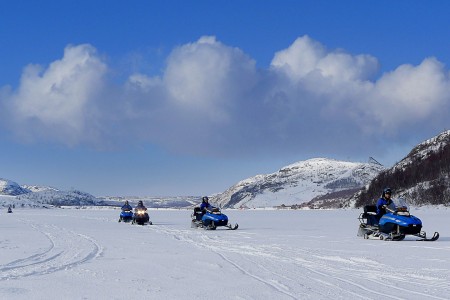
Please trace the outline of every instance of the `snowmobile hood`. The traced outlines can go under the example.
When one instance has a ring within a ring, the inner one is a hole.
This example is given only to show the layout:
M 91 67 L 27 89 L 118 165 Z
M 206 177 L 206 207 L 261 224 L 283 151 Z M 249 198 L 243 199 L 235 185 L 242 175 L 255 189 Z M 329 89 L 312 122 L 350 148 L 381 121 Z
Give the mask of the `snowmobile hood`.
M 389 223 L 397 224 L 398 225 L 404 227 L 422 225 L 422 223 L 420 219 L 412 215 L 407 216 L 397 215 L 396 215 L 392 213 L 387 213 L 380 218 L 379 224 L 382 225 Z
M 133 213 L 132 211 L 122 211 L 120 214 L 120 216 L 131 217 L 132 217 Z
M 224 214 L 220 213 L 221 214 L 208 213 L 210 212 L 206 213 L 205 213 L 202 218 L 203 221 L 208 220 L 215 221 L 213 222 L 218 222 L 223 221 L 221 222 L 228 221 L 228 217 Z

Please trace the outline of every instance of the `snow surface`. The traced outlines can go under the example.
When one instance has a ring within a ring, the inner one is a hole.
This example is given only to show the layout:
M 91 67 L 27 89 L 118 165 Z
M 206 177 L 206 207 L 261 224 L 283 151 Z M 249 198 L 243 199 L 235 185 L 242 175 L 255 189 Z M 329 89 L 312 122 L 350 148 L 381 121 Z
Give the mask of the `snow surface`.
M 421 218 L 429 235 L 435 230 L 440 232 L 441 238 L 435 242 L 419 242 L 409 238 L 400 242 L 365 240 L 357 236 L 359 210 L 225 210 L 231 221 L 239 223 L 239 229 L 235 231 L 224 230 L 208 231 L 190 228 L 190 210 L 150 210 L 150 216 L 155 225 L 141 226 L 117 222 L 119 210 L 90 208 L 86 209 L 15 209 L 12 214 L 7 214 L 5 209 L 0 210 L 0 299 L 265 299 L 450 299 L 450 210 L 443 208 L 415 208 L 412 213 Z

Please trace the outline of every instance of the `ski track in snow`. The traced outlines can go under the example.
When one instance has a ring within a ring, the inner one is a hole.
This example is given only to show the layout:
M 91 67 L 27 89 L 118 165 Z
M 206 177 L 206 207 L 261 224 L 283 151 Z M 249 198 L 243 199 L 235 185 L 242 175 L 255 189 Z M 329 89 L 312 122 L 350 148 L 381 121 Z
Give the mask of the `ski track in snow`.
M 244 274 L 263 283 L 275 291 L 291 299 L 337 298 L 366 299 L 449 299 L 432 295 L 429 291 L 435 288 L 448 288 L 448 283 L 443 279 L 438 277 L 434 278 L 429 275 L 422 275 L 415 268 L 398 270 L 385 264 L 363 257 L 355 257 L 348 259 L 337 256 L 333 249 L 321 249 L 319 253 L 317 249 L 301 248 L 291 248 L 285 246 L 259 244 L 249 245 L 245 242 L 249 236 L 244 232 L 237 232 L 230 238 L 221 234 L 201 229 L 180 230 L 163 226 L 150 226 L 151 230 L 171 237 L 182 242 L 186 242 L 203 249 L 207 249 L 217 254 L 224 261 L 233 266 Z M 321 293 L 321 285 L 326 293 Z M 329 294 L 330 289 L 333 290 L 333 295 Z M 449 251 L 448 247 L 441 250 Z M 388 279 L 386 273 L 391 274 Z M 340 241 L 329 241 L 331 243 Z
M 119 225 L 121 234 L 129 232 L 128 228 L 140 237 L 151 236 L 153 242 L 159 240 L 163 251 L 167 241 L 180 243 L 180 248 L 190 252 L 193 247 L 211 253 L 219 258 L 206 261 L 209 267 L 220 268 L 224 274 L 234 273 L 234 277 L 227 282 L 251 283 L 252 287 L 262 287 L 261 290 L 241 290 L 231 299 L 257 299 L 263 295 L 270 295 L 270 299 L 448 299 L 450 271 L 447 259 L 450 253 L 448 241 L 429 243 L 412 241 L 392 242 L 362 240 L 348 235 L 349 229 L 342 235 L 324 234 L 319 229 L 318 234 L 313 233 L 314 226 L 297 230 L 285 231 L 275 226 L 275 230 L 242 227 L 234 232 L 220 228 L 214 231 L 190 228 L 188 223 L 157 223 L 152 226 Z M 83 264 L 92 262 L 93 268 L 87 270 L 94 273 L 93 280 L 108 281 L 107 277 L 97 278 L 94 272 L 106 262 L 96 258 L 105 256 L 102 252 L 110 246 L 108 259 L 124 259 L 121 255 L 111 256 L 117 248 L 117 244 L 108 244 L 108 239 L 103 239 L 103 235 L 112 236 L 116 231 L 117 218 L 93 213 L 83 215 L 57 212 L 52 218 L 70 218 L 70 225 L 57 226 L 61 220 L 49 221 L 45 212 L 33 213 L 33 218 L 18 218 L 19 223 L 33 231 L 40 242 L 37 248 L 25 250 L 22 258 L 18 253 L 0 264 L 0 282 L 17 279 L 50 274 L 71 269 L 83 277 L 85 270 Z M 386 250 L 394 252 L 386 262 L 383 254 Z M 154 287 L 151 297 L 164 292 Z M 82 234 L 87 232 L 102 241 L 105 247 L 95 238 Z M 85 230 L 91 226 L 97 226 L 95 231 Z M 409 257 L 400 257 L 405 249 Z M 164 217 L 174 217 L 169 213 L 163 212 Z M 10 249 L 15 249 L 9 244 L 5 244 Z M 274 212 L 270 214 L 283 214 L 283 212 Z M 183 283 L 183 277 L 176 278 Z M 110 278 L 118 279 L 109 273 Z M 151 252 L 146 258 L 151 259 Z M 18 288 L 13 285 L 8 289 Z
M 102 253 L 103 249 L 95 240 L 88 236 L 71 231 L 54 225 L 31 223 L 23 219 L 17 219 L 21 222 L 29 224 L 31 228 L 44 236 L 48 241 L 48 247 L 39 253 L 36 253 L 27 257 L 15 260 L 0 266 L 0 281 L 5 280 L 16 279 L 29 276 L 41 275 L 48 274 L 62 270 L 66 270 L 80 265 L 96 258 Z

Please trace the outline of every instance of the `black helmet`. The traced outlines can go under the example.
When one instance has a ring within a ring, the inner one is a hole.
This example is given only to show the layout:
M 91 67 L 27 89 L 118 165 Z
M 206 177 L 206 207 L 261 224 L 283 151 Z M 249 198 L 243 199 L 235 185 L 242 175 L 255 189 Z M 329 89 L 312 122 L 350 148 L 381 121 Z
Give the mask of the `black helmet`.
M 387 194 L 391 194 L 390 195 L 392 194 L 392 190 L 389 188 L 384 188 L 382 195 L 383 197 Z
M 139 200 L 138 205 L 143 205 L 143 201 L 141 200 Z
M 208 202 L 209 198 L 207 196 L 203 196 L 205 197 L 202 197 L 202 202 Z

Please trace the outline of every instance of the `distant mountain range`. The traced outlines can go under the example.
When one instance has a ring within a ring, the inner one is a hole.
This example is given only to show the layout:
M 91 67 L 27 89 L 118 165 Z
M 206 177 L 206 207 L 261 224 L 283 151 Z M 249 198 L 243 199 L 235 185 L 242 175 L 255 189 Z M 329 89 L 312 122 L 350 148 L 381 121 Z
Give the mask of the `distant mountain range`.
M 11 180 L 0 178 L 0 206 L 6 207 L 10 205 L 16 207 L 36 207 L 81 206 L 122 206 L 125 200 L 129 201 L 132 206 L 136 205 L 138 201 L 144 201 L 145 205 L 150 208 L 185 208 L 193 206 L 199 202 L 200 197 L 193 196 L 143 197 L 118 197 L 114 196 L 108 197 L 96 197 L 88 193 L 77 190 L 63 191 L 56 188 L 47 186 L 25 185 L 21 185 Z
M 389 187 L 394 190 L 394 197 L 403 197 L 411 204 L 418 205 L 429 204 L 436 205 L 441 204 L 450 205 L 450 131 L 446 131 L 417 145 L 405 158 L 388 170 L 374 161 L 366 163 L 347 162 L 324 158 L 316 158 L 291 164 L 271 174 L 257 175 L 239 182 L 222 193 L 210 197 L 213 204 L 226 208 L 249 208 L 278 206 L 300 208 L 306 207 L 317 208 L 359 207 L 375 202 L 384 187 Z M 0 206 L 15 205 L 35 207 L 70 205 L 74 206 L 89 205 L 121 205 L 126 199 L 132 203 L 142 200 L 148 207 L 161 208 L 189 208 L 198 204 L 200 197 L 192 196 L 158 197 L 95 197 L 90 194 L 76 190 L 62 191 L 55 188 L 42 186 L 20 185 L 10 180 L 0 178 Z
M 11 205 L 17 207 L 44 207 L 68 205 L 73 206 L 94 205 L 98 205 L 102 203 L 102 200 L 95 197 L 91 194 L 76 190 L 62 191 L 55 188 L 44 186 L 37 186 L 23 185 L 21 186 L 15 182 L 10 180 L 0 178 L 0 206 L 7 206 Z

